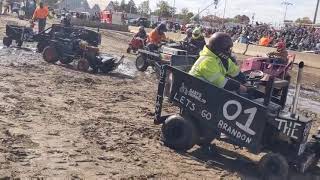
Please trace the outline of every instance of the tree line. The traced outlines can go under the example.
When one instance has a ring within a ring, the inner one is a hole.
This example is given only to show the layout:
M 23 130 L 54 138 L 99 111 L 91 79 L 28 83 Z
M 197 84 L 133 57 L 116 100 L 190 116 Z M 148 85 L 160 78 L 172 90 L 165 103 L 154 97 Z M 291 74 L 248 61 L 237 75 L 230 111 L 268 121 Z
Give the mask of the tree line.
M 171 6 L 166 0 L 161 0 L 157 3 L 156 8 L 153 12 L 151 9 L 149 0 L 146 0 L 137 6 L 134 0 L 113 0 L 113 4 L 115 11 L 129 13 L 139 14 L 143 16 L 155 15 L 160 17 L 169 18 L 174 17 L 180 19 L 185 23 L 190 23 L 191 19 L 195 14 L 187 8 L 183 8 L 178 14 L 176 8 Z M 212 15 L 208 15 L 195 20 L 200 20 L 208 22 L 211 24 L 227 22 L 230 22 L 246 24 L 250 23 L 250 18 L 245 15 L 238 15 L 233 18 L 227 18 L 223 19 L 219 17 Z M 296 20 L 295 22 L 298 23 L 313 24 L 309 17 L 304 17 Z M 49 5 L 53 5 L 60 0 L 43 0 Z M 215 0 L 215 4 L 216 6 L 219 0 Z

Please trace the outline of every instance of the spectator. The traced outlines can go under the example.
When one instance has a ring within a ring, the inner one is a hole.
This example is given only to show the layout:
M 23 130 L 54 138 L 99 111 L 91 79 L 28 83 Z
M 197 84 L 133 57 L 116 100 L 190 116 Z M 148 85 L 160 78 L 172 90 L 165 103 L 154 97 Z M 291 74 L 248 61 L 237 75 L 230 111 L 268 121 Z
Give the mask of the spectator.
M 262 24 L 250 25 L 243 27 L 239 26 L 231 27 L 227 27 L 215 28 L 211 30 L 214 32 L 226 32 L 230 35 L 233 40 L 241 43 L 245 43 L 250 42 L 254 44 L 259 44 L 265 46 L 269 46 L 269 47 L 273 46 L 278 42 L 285 42 L 285 47 L 292 50 L 305 51 L 313 51 L 317 49 L 317 44 L 319 43 L 320 35 L 320 30 L 313 27 L 295 26 L 287 26 L 279 30 L 276 30 L 269 26 L 261 23 Z
M 267 46 L 265 47 L 269 46 L 270 42 L 271 42 L 271 38 L 268 36 L 263 36 L 259 41 L 259 45 L 262 46 Z
M 49 14 L 48 7 L 45 7 L 43 2 L 40 2 L 39 6 L 35 11 L 32 19 L 34 20 L 32 21 L 38 21 L 38 27 L 39 33 L 45 30 L 46 22 L 46 20 Z
M 0 0 L 0 15 L 2 15 L 2 10 L 3 0 Z

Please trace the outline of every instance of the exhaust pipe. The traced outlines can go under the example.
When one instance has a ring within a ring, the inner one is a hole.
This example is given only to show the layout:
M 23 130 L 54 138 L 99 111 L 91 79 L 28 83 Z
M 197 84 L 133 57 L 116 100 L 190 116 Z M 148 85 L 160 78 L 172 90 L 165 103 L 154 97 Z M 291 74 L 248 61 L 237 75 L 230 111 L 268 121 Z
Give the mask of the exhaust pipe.
M 293 102 L 292 106 L 291 117 L 294 118 L 296 117 L 297 108 L 299 95 L 300 95 L 301 84 L 303 72 L 304 64 L 303 60 L 302 62 L 299 63 L 299 68 L 297 78 L 296 86 L 295 90 L 295 94 L 293 98 Z

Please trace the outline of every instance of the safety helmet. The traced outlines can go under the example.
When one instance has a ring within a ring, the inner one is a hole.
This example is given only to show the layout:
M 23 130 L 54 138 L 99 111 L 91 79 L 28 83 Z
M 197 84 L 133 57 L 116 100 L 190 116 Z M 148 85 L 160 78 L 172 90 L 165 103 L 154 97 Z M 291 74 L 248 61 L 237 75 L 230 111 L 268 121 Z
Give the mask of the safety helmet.
M 195 28 L 192 33 L 192 37 L 195 39 L 197 39 L 201 37 L 201 32 L 200 28 Z
M 193 31 L 192 28 L 188 28 L 186 31 L 187 36 L 188 35 L 192 35 Z
M 156 30 L 157 28 L 158 32 L 163 33 L 167 31 L 166 25 L 163 23 L 161 23 L 157 26 Z
M 144 30 L 144 26 L 139 26 L 139 31 L 143 31 Z
M 279 42 L 274 46 L 279 50 L 285 50 L 286 48 L 286 46 L 284 42 Z
M 222 53 L 225 55 L 231 56 L 231 49 L 233 46 L 233 42 L 229 34 L 221 32 L 216 32 L 211 36 L 209 40 L 208 45 L 207 45 L 210 50 L 218 54 Z

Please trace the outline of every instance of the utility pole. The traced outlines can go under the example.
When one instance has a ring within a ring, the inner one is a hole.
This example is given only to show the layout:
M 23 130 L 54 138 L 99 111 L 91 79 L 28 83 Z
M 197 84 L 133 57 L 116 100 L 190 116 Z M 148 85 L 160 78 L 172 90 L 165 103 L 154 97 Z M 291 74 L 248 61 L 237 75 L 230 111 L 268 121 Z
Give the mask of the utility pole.
M 175 9 L 175 0 L 173 0 L 173 8 L 172 17 L 172 21 L 174 19 Z
M 285 22 L 287 13 L 287 9 L 289 5 L 293 5 L 293 4 L 285 0 L 283 3 L 282 1 L 282 5 L 285 5 L 285 10 L 284 17 L 284 21 L 282 22 Z
M 225 20 L 225 16 L 227 4 L 227 0 L 225 0 L 225 3 L 223 15 L 222 23 L 224 26 Z
M 319 2 L 320 0 L 317 0 L 317 3 L 315 12 L 314 17 L 313 24 L 316 24 L 317 17 L 319 5 Z
M 226 8 L 227 4 L 227 0 L 225 0 L 225 3 L 223 15 L 223 20 L 225 18 Z

